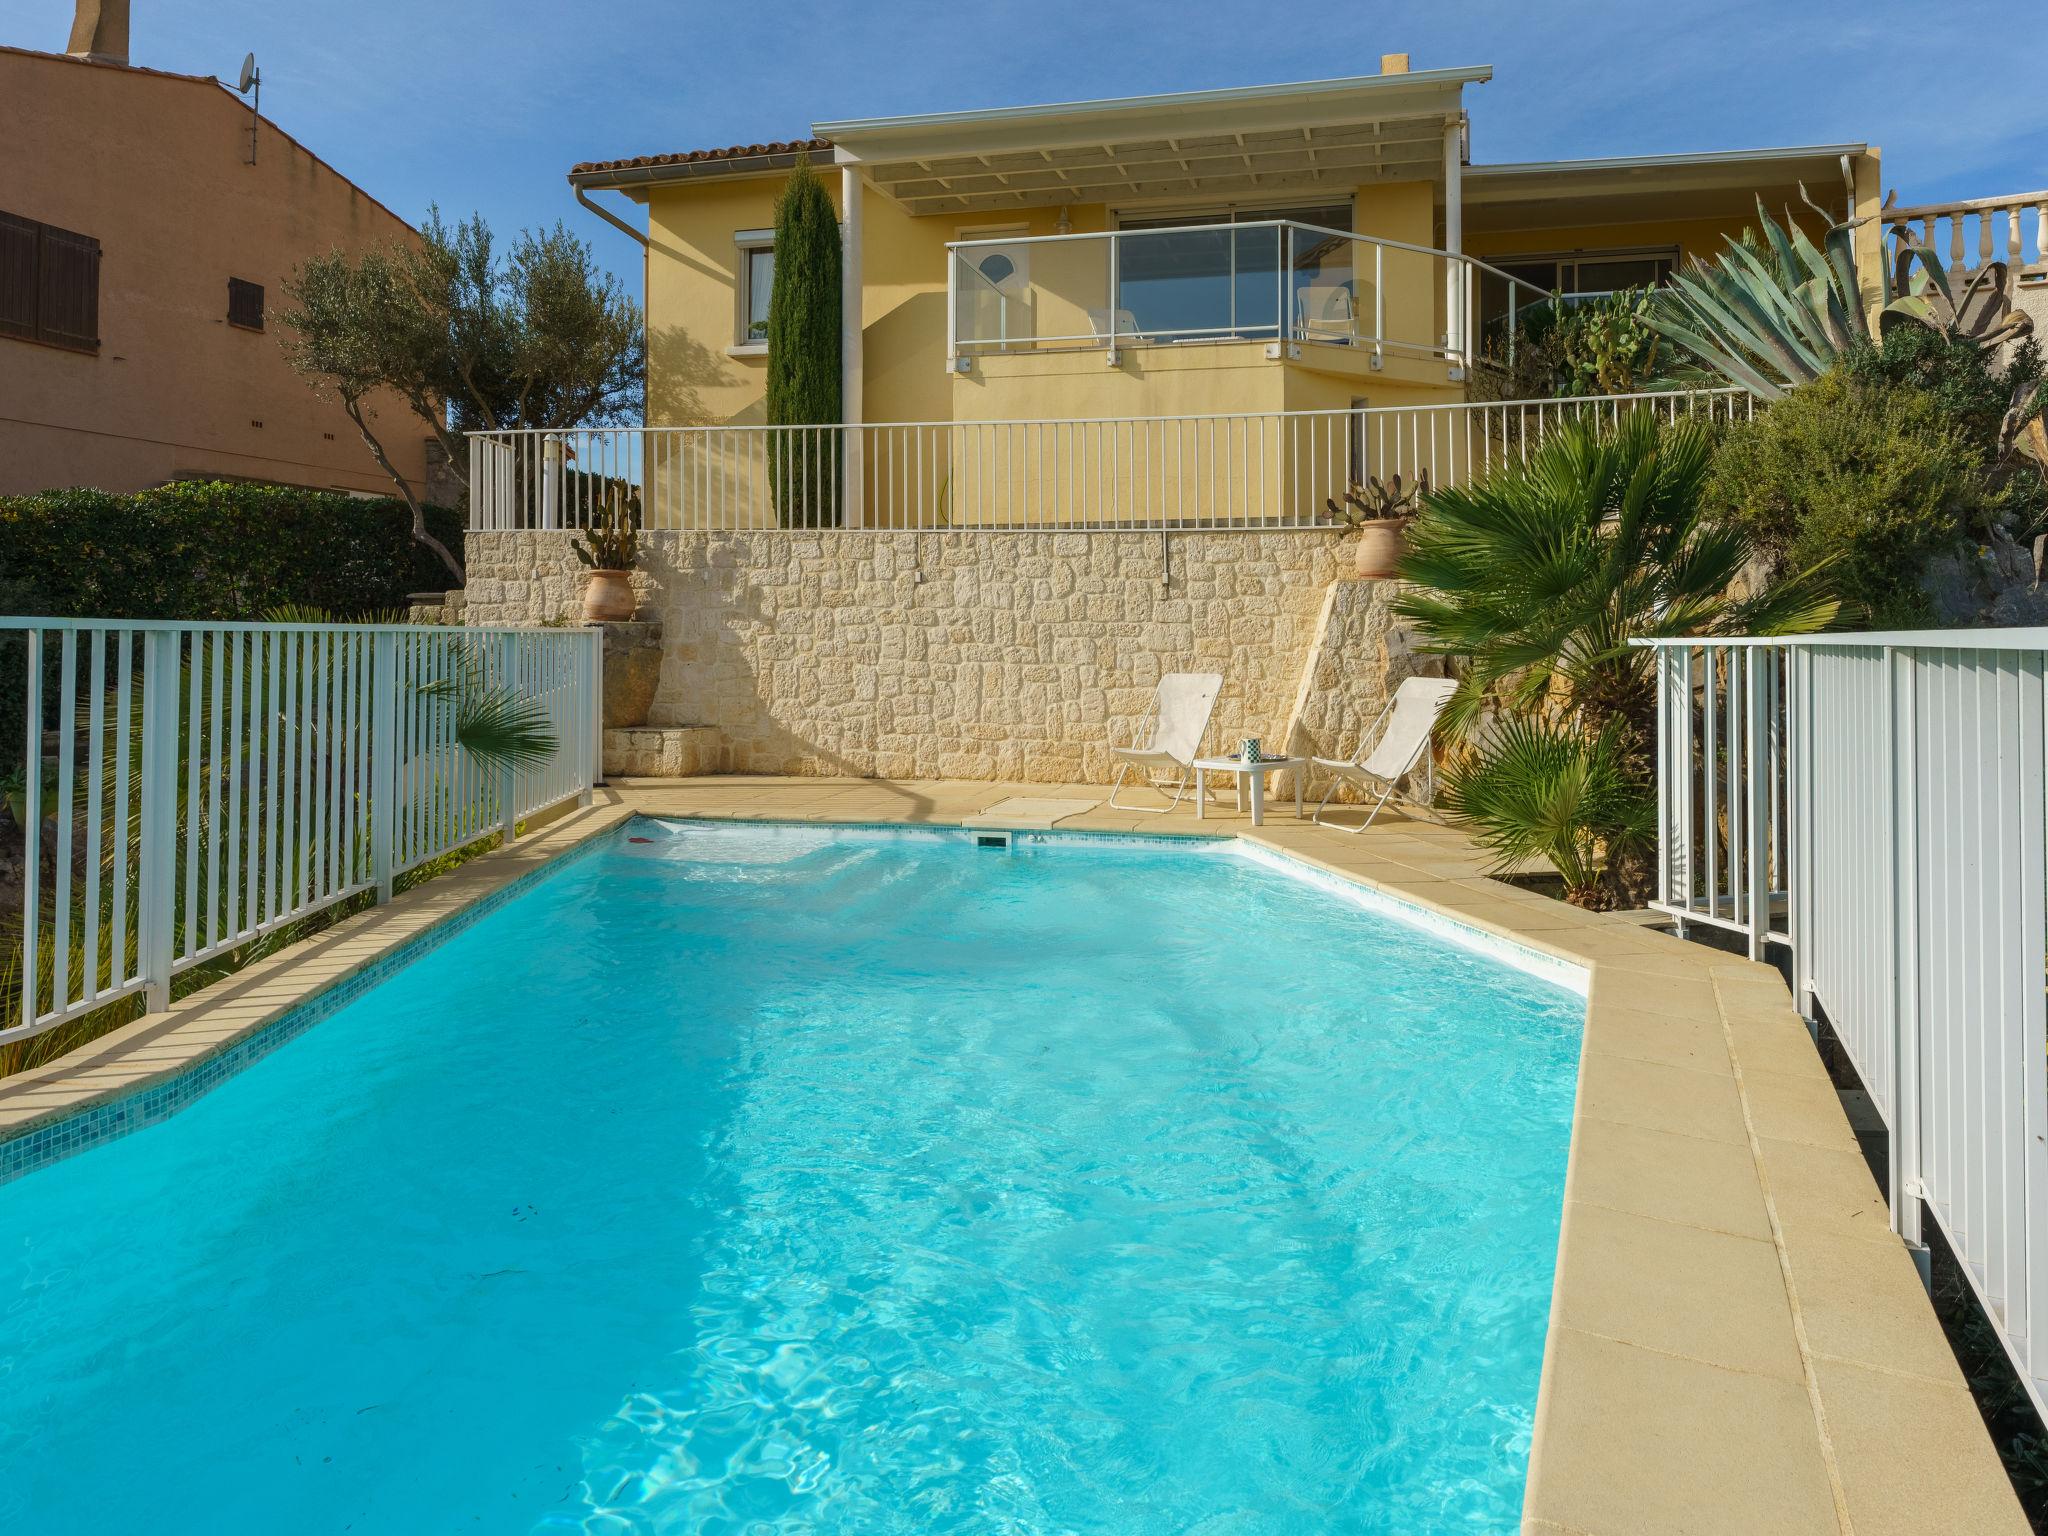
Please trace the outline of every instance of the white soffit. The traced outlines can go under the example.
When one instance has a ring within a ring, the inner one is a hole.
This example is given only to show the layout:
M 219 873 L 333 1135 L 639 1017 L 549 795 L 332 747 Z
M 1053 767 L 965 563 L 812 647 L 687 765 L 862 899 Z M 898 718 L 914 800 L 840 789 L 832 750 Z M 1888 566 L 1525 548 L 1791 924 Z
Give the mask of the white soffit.
M 916 214 L 1001 210 L 1054 204 L 1254 195 L 1375 181 L 1441 179 L 1445 126 L 1460 116 L 1463 86 L 1491 78 L 1490 68 L 1433 71 L 1159 96 L 817 124 L 813 132 L 832 141 L 839 162 L 858 164 L 872 184 Z

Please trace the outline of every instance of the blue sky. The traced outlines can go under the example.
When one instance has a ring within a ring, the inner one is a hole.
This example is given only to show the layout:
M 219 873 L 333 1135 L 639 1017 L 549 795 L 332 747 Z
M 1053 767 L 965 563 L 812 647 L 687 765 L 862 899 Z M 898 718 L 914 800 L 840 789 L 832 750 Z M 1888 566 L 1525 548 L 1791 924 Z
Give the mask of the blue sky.
M 612 0 L 546 4 L 530 0 L 133 0 L 134 62 L 231 79 L 250 48 L 263 67 L 265 113 L 409 219 L 437 200 L 449 214 L 481 210 L 501 232 L 564 217 L 637 287 L 638 249 L 574 205 L 562 176 L 572 162 L 803 134 L 817 120 L 1332 77 L 1374 71 L 1381 52 L 1408 51 L 1416 68 L 1491 63 L 1496 79 L 1466 93 L 1479 162 L 1862 140 L 1884 147 L 1885 184 L 1908 202 L 2020 192 L 2048 185 L 2048 48 L 2019 21 L 2025 5 L 1693 0 L 1446 0 L 1295 7 L 1196 0 L 769 0 Z M 0 43 L 61 50 L 72 13 L 68 0 L 0 0 Z

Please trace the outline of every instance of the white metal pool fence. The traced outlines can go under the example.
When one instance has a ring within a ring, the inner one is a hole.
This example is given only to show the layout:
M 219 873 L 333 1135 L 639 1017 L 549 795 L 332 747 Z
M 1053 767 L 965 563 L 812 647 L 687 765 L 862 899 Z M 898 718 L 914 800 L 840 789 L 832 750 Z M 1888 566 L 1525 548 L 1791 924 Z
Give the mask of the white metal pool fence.
M 1755 957 L 1774 945 L 1788 949 L 1795 996 L 1809 1021 L 1824 1013 L 1889 1129 L 1892 1223 L 1909 1242 L 1920 1242 L 1923 1201 L 1962 1265 L 2036 1404 L 2048 1413 L 2048 799 L 2048 628 L 1652 642 L 1659 687 L 1660 908 L 1681 920 L 1739 932 Z
M 8 728 L 0 764 L 23 851 L 20 917 L 0 927 L 0 980 L 18 989 L 19 1007 L 0 1019 L 0 1044 L 38 1033 L 139 991 L 162 1009 L 174 975 L 362 892 L 388 900 L 394 877 L 496 832 L 511 838 L 517 820 L 588 793 L 596 779 L 601 639 L 595 630 L 303 624 L 207 624 L 0 618 L 0 719 Z M 516 768 L 480 764 L 456 740 L 463 712 L 507 693 L 537 707 L 554 742 L 544 760 Z
M 474 530 L 587 528 L 610 508 L 629 507 L 648 531 L 731 531 L 785 528 L 946 532 L 1282 530 L 1331 526 L 1324 505 L 1369 476 L 1444 487 L 1463 484 L 1503 461 L 1522 460 L 1565 421 L 1609 421 L 1643 408 L 1665 418 L 1744 419 L 1755 407 L 1744 390 L 1716 389 L 1541 400 L 1216 415 L 770 427 L 760 425 L 526 430 L 470 433 L 469 527 Z

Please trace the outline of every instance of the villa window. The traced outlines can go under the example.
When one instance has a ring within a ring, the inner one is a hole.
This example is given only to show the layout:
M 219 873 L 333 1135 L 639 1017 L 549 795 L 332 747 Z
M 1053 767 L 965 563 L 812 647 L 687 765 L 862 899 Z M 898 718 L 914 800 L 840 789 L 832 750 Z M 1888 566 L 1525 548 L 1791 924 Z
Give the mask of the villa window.
M 1029 274 L 1030 246 L 1026 244 L 977 244 L 962 254 L 966 263 L 980 278 L 987 291 L 1013 296 L 1026 295 L 1030 287 Z M 1029 238 L 1029 226 L 1023 224 L 960 226 L 956 238 L 965 242 L 1024 241 Z
M 98 286 L 101 250 L 95 238 L 0 211 L 0 333 L 84 352 L 97 352 Z
M 1533 302 L 1532 291 L 1559 295 L 1566 304 L 1632 288 L 1658 286 L 1668 281 L 1678 262 L 1678 250 L 1664 248 L 1508 256 L 1484 258 L 1489 265 L 1528 286 L 1515 290 L 1513 308 L 1523 310 Z M 1481 319 L 1489 338 L 1497 340 L 1510 310 L 1509 285 L 1493 271 L 1481 270 Z
M 1633 287 L 1655 286 L 1667 281 L 1678 260 L 1676 248 L 1498 257 L 1489 263 L 1542 292 L 1561 294 L 1567 298 L 1599 296 Z
M 774 236 L 772 230 L 745 230 L 736 235 L 738 262 L 738 324 L 736 341 L 740 346 L 765 347 L 768 337 L 768 317 L 773 288 L 774 260 Z
M 1148 211 L 1142 217 L 1120 216 L 1115 314 L 1134 332 L 1161 342 L 1270 340 L 1280 335 L 1305 289 L 1327 294 L 1343 289 L 1347 314 L 1355 292 L 1350 239 L 1351 209 L 1345 203 L 1291 206 L 1237 206 Z M 1276 221 L 1314 227 L 1310 230 L 1282 229 Z

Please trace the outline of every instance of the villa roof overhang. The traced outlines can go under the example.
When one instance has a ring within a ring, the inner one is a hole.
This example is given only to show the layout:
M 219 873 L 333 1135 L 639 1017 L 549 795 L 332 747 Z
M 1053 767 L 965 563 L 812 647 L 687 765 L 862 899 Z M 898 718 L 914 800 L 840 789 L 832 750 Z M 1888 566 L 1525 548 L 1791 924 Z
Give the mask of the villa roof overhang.
M 1697 217 L 1751 214 L 1758 196 L 1776 213 L 1778 205 L 1797 200 L 1801 184 L 1824 209 L 1846 209 L 1850 197 L 1843 164 L 1871 152 L 1864 142 L 1695 153 L 1468 166 L 1461 181 L 1466 230 L 1606 224 L 1666 218 L 1676 213 Z
M 1375 75 L 1312 82 L 815 124 L 814 133 L 832 142 L 836 161 L 859 166 L 873 187 L 917 214 L 995 211 L 1053 204 L 1260 196 L 1376 181 L 1442 178 L 1445 126 L 1461 120 L 1463 86 L 1491 79 L 1490 67 Z
M 650 187 L 709 179 L 782 173 L 803 156 L 857 166 L 875 188 L 917 214 L 1001 210 L 1053 204 L 1263 196 L 1389 180 L 1442 179 L 1445 127 L 1462 119 L 1462 87 L 1491 79 L 1490 66 L 1367 76 L 1310 82 L 815 124 L 812 138 L 577 164 L 568 177 L 580 189 L 614 188 L 642 198 Z

